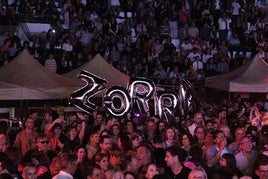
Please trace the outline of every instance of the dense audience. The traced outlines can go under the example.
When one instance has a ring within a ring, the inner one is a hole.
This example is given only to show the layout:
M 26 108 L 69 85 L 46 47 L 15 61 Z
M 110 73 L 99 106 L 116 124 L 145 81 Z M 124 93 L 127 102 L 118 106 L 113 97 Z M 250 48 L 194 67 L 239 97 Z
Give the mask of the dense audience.
M 250 103 L 237 96 L 235 99 L 219 101 L 215 103 L 202 102 L 201 107 L 198 111 L 191 111 L 185 119 L 175 116 L 176 121 L 169 123 L 157 116 L 147 116 L 145 120 L 135 116 L 117 118 L 106 113 L 101 107 L 91 116 L 81 111 L 65 114 L 56 112 L 51 109 L 41 112 L 31 111 L 24 121 L 18 133 L 12 136 L 7 124 L 3 122 L 0 126 L 0 178 L 63 178 L 117 178 L 137 179 L 176 178 L 184 179 L 205 178 L 245 178 L 268 179 L 268 100 Z M 8 32 L 1 36 L 1 65 L 8 64 L 23 49 L 28 49 L 40 63 L 53 72 L 64 74 L 82 65 L 99 53 L 112 65 L 121 71 L 131 76 L 151 77 L 158 84 L 177 84 L 184 78 L 196 82 L 202 81 L 205 77 L 225 73 L 244 64 L 257 53 L 261 58 L 266 59 L 266 45 L 264 41 L 267 35 L 267 24 L 266 9 L 258 4 L 258 1 L 238 0 L 225 1 L 221 0 L 190 0 L 170 1 L 166 0 L 152 1 L 148 0 L 136 1 L 97 1 L 93 0 L 71 1 L 24 1 L 20 0 L 9 6 L 6 1 L 1 11 L 1 18 L 6 25 L 16 23 L 16 14 L 21 14 L 30 19 L 40 20 L 53 19 L 55 32 L 51 29 L 47 32 L 32 35 L 30 39 L 22 43 L 16 34 Z
M 265 179 L 268 175 L 267 169 L 268 165 L 268 144 L 267 101 L 262 102 L 250 103 L 238 96 L 232 100 L 225 100 L 215 103 L 202 103 L 200 110 L 196 111 L 191 111 L 186 119 L 176 116 L 176 121 L 170 123 L 157 116 L 149 115 L 145 120 L 135 116 L 117 118 L 110 115 L 100 106 L 92 116 L 80 111 L 76 112 L 60 113 L 48 108 L 44 111 L 31 111 L 16 134 L 12 133 L 7 123 L 1 121 L 0 130 L 0 157 L 1 163 L 0 176 L 8 175 L 19 178 L 59 178 L 63 176 L 70 178 L 183 178 L 188 179 L 200 177 L 214 179 L 219 177 L 224 179 L 235 178 L 242 178 Z
M 111 64 L 119 70 L 130 76 L 140 76 L 152 78 L 157 84 L 176 85 L 183 78 L 188 79 L 194 82 L 203 81 L 205 77 L 228 72 L 242 65 L 258 51 L 262 51 L 262 57 L 266 59 L 266 45 L 264 41 L 267 35 L 267 14 L 266 7 L 257 1 L 230 0 L 226 1 L 220 0 L 206 1 L 187 0 L 173 1 L 165 0 L 151 1 L 147 0 L 137 1 L 112 0 L 108 3 L 104 1 L 87 0 L 81 1 L 72 0 L 56 1 L 51 0 L 41 1 L 20 1 L 9 5 L 4 1 L 2 6 L 1 15 L 3 24 L 16 25 L 21 21 L 44 22 L 51 23 L 53 28 L 44 33 L 29 35 L 29 40 L 22 42 L 16 34 L 8 32 L 1 36 L 1 65 L 8 63 L 16 56 L 21 49 L 27 48 L 40 63 L 53 72 L 64 74 L 82 65 L 99 53 Z

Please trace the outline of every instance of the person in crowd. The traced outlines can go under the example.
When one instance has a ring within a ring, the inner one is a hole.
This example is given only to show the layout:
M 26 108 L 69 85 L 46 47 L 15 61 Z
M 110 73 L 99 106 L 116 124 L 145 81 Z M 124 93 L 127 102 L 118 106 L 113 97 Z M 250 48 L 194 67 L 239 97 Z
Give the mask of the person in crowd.
M 254 166 L 254 173 L 252 178 L 255 179 L 264 179 L 268 177 L 268 171 L 267 173 L 268 167 L 268 157 L 264 155 L 259 155 Z
M 50 149 L 50 142 L 48 138 L 44 134 L 40 134 L 37 136 L 36 143 L 37 149 L 32 149 L 27 151 L 22 159 L 22 162 L 25 163 L 29 163 L 33 162 L 33 163 L 36 167 L 36 172 L 38 177 L 42 176 L 43 177 L 51 177 L 50 174 L 49 169 L 49 165 L 53 158 L 57 156 L 55 152 L 51 150 Z
M 49 56 L 45 61 L 45 68 L 52 72 L 56 73 L 57 71 L 57 63 L 55 59 L 53 54 L 51 53 L 50 52 Z
M 245 132 L 243 128 L 239 127 L 238 126 L 235 130 L 234 137 L 234 141 L 228 145 L 228 147 L 232 152 L 233 153 L 235 154 L 239 152 L 240 148 L 239 150 L 239 145 L 242 138 L 245 134 Z
M 38 134 L 34 129 L 34 120 L 30 117 L 29 117 L 24 121 L 25 129 L 20 132 L 16 135 L 16 138 L 14 142 L 14 146 L 18 148 L 20 151 L 22 155 L 26 155 L 24 154 L 30 149 L 34 149 L 36 146 L 36 138 Z
M 235 178 L 233 177 L 239 178 L 243 176 L 243 175 L 239 170 L 236 165 L 236 161 L 235 156 L 234 154 L 226 153 L 224 154 L 223 154 L 219 162 L 219 166 L 220 168 L 218 169 L 222 170 L 222 172 L 226 178 Z
M 217 167 L 219 161 L 222 155 L 226 153 L 231 153 L 227 146 L 227 141 L 223 131 L 219 131 L 219 130 L 215 132 L 214 132 L 213 136 L 214 144 L 207 148 L 206 149 L 205 153 L 205 157 L 207 161 L 207 166 L 210 167 L 214 168 Z
M 95 164 L 92 164 L 88 166 L 86 172 L 87 179 L 100 179 L 105 178 L 105 177 L 104 173 L 105 174 L 102 170 L 100 166 Z
M 247 136 L 243 136 L 240 141 L 239 148 L 240 148 L 240 152 L 235 155 L 236 163 L 236 164 L 238 168 L 242 173 L 244 175 L 250 176 L 253 175 L 253 170 L 254 164 L 257 158 L 258 152 L 252 149 L 252 140 Z
M 138 171 L 142 171 L 147 164 L 151 163 L 153 159 L 152 158 L 152 154 L 151 150 L 152 150 L 149 144 L 145 143 L 140 144 L 136 149 L 137 159 L 137 164 L 139 168 Z
M 182 150 L 183 148 L 188 154 L 189 152 L 191 147 L 194 143 L 194 141 L 193 136 L 189 133 L 184 133 L 186 134 L 182 134 L 181 137 L 180 142 Z
M 205 128 L 206 127 L 201 126 L 197 126 L 195 129 L 193 138 L 194 138 L 195 143 L 201 146 L 201 148 L 204 144 L 205 137 L 207 132 Z
M 90 138 L 88 144 L 86 145 L 87 153 L 87 158 L 90 160 L 92 160 L 93 156 L 96 154 L 100 147 L 99 144 L 100 141 L 99 132 L 97 128 L 90 134 Z
M 133 149 L 132 143 L 130 137 L 127 135 L 121 134 L 119 137 L 119 139 L 117 143 L 117 148 L 118 146 L 121 150 L 122 151 L 125 153 L 129 151 L 132 151 Z
M 191 170 L 183 165 L 183 163 L 186 159 L 187 155 L 186 151 L 185 151 L 177 146 L 171 146 L 166 149 L 166 154 L 165 159 L 167 166 L 170 170 L 165 171 L 167 175 L 172 176 L 170 177 L 178 179 L 181 178 L 188 178 L 189 174 Z
M 194 136 L 194 132 L 196 127 L 200 125 L 200 126 L 204 126 L 205 125 L 204 122 L 204 118 L 202 113 L 200 112 L 196 112 L 194 115 L 193 121 L 191 125 L 187 127 L 189 128 L 188 129 L 191 135 Z
M 147 179 L 153 179 L 154 176 L 160 173 L 159 172 L 159 171 L 156 165 L 157 164 L 151 163 L 149 164 L 148 164 L 145 171 L 144 172 L 144 178 Z
M 112 168 L 120 169 L 120 167 L 122 163 L 122 158 L 123 154 L 121 150 L 119 149 L 121 148 L 116 147 L 112 147 L 109 152 L 110 157 L 109 159 L 109 163 Z
M 206 172 L 202 167 L 198 167 L 192 170 L 191 171 L 188 176 L 188 179 L 195 179 L 197 178 L 208 179 L 208 177 Z
M 163 138 L 163 142 L 162 144 L 164 148 L 165 149 L 173 145 L 179 144 L 178 143 L 178 136 L 174 128 L 170 126 L 170 127 L 165 128 L 165 130 L 163 134 L 164 135 Z
M 100 148 L 100 152 L 103 153 L 107 153 L 107 155 L 112 146 L 112 140 L 111 136 L 107 135 L 104 135 L 100 137 L 100 144 L 99 142 Z
M 195 144 L 191 146 L 188 156 L 187 160 L 184 162 L 184 166 L 186 166 L 186 167 L 191 169 L 192 170 L 200 166 L 205 168 L 206 167 L 205 162 L 204 156 L 204 152 L 201 146 Z
M 5 153 L 8 147 L 9 147 L 9 143 L 8 136 L 4 133 L 0 133 L 0 152 L 1 152 Z
M 21 175 L 23 179 L 37 179 L 36 168 L 36 166 L 32 164 L 29 164 L 23 167 L 22 175 Z
M 68 130 L 67 136 L 65 141 L 64 142 L 64 148 L 62 149 L 69 151 L 74 151 L 76 146 L 80 145 L 81 143 L 79 138 L 78 133 L 76 126 L 70 126 Z
M 94 155 L 93 159 L 93 163 L 98 165 L 102 170 L 104 172 L 106 172 L 109 168 L 109 155 L 106 153 L 96 153 L 98 154 Z
M 59 161 L 59 162 L 61 169 L 59 173 L 52 178 L 53 179 L 61 179 L 63 178 L 68 179 L 72 179 L 75 172 L 77 168 L 77 159 L 75 155 L 76 154 L 66 153 L 62 153 L 59 157 L 58 155 Z
M 77 169 L 74 175 L 74 178 L 86 178 L 86 172 L 87 168 L 90 163 L 89 159 L 87 158 L 87 154 L 86 147 L 82 145 L 78 145 L 80 146 L 77 146 L 75 150 L 75 154 L 77 158 Z

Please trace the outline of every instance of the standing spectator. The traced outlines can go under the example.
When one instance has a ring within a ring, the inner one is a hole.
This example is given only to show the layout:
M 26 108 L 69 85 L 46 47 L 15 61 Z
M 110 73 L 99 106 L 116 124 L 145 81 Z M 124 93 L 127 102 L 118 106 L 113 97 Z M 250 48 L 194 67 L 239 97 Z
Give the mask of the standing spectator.
M 72 179 L 75 172 L 77 168 L 77 159 L 75 155 L 76 154 L 67 153 L 63 153 L 59 157 L 58 156 L 61 169 L 59 173 L 60 174 L 55 175 L 52 179 Z
M 47 177 L 51 177 L 50 174 L 49 169 L 49 165 L 53 158 L 56 157 L 56 153 L 48 148 L 50 148 L 50 142 L 48 138 L 43 134 L 39 134 L 37 137 L 36 143 L 37 147 L 36 149 L 32 149 L 27 151 L 22 159 L 22 161 L 26 163 L 30 163 L 33 161 L 37 168 L 36 170 L 37 172 L 37 176 Z
M 102 135 L 104 136 L 100 136 L 100 149 L 101 153 L 106 153 L 107 155 L 109 151 L 112 146 L 112 138 L 108 135 Z
M 205 155 L 207 162 L 207 166 L 210 168 L 215 169 L 219 163 L 219 161 L 223 154 L 228 153 L 230 153 L 230 151 L 227 147 L 227 141 L 223 131 L 217 131 L 213 134 L 214 144 L 206 148 Z
M 252 142 L 250 138 L 246 136 L 245 136 L 240 140 L 240 144 L 239 146 L 241 151 L 235 155 L 235 157 L 238 169 L 243 173 L 241 174 L 247 175 L 249 176 L 253 174 L 253 170 L 254 164 L 257 158 L 257 151 L 253 150 L 252 146 L 253 146 Z
M 177 17 L 178 19 L 177 14 L 177 7 L 175 3 L 172 3 L 168 10 L 168 18 L 170 29 L 170 37 L 173 39 L 177 39 L 178 35 L 178 30 Z
M 45 68 L 52 72 L 55 72 L 56 74 L 57 70 L 57 63 L 55 59 L 53 54 L 51 53 L 50 52 L 49 56 L 45 61 Z
M 150 164 L 146 167 L 147 169 L 145 171 L 144 178 L 147 179 L 153 179 L 154 176 L 159 174 L 159 171 L 156 165 L 157 164 L 152 163 Z
M 197 126 L 195 129 L 193 139 L 194 137 L 194 143 L 200 146 L 201 147 L 203 147 L 205 141 L 205 137 L 207 132 L 204 126 Z
M 137 164 L 139 168 L 138 169 L 139 173 L 141 174 L 142 171 L 144 171 L 146 166 L 152 162 L 152 155 L 151 148 L 148 143 L 144 143 L 140 145 L 139 145 L 136 150 L 137 156 Z
M 71 70 L 73 66 L 73 64 L 70 58 L 69 53 L 70 52 L 64 51 L 63 50 L 62 55 L 60 58 L 59 63 L 58 73 L 60 74 L 64 74 L 70 71 L 71 71 Z
M 208 178 L 207 175 L 206 171 L 201 167 L 198 167 L 194 169 L 189 173 L 188 179 L 194 179 L 198 178 L 207 179 Z
M 167 175 L 168 175 L 173 178 L 176 179 L 188 178 L 188 176 L 191 170 L 183 165 L 183 163 L 186 159 L 187 155 L 186 151 L 185 151 L 177 146 L 172 146 L 166 149 L 166 153 L 165 160 L 168 168 L 169 166 L 170 170 L 165 171 Z
M 195 39 L 199 37 L 199 31 L 198 26 L 197 28 L 195 22 L 192 21 L 190 24 L 190 26 L 188 28 L 188 34 L 191 39 Z
M 34 120 L 30 117 L 29 117 L 24 121 L 25 129 L 20 132 L 16 135 L 16 140 L 15 138 L 14 146 L 18 148 L 23 156 L 29 149 L 34 149 L 36 146 L 36 138 L 38 133 L 34 130 Z
M 260 155 L 257 159 L 255 165 L 254 170 L 255 168 L 255 174 L 253 178 L 255 179 L 259 178 L 257 179 L 264 179 L 268 178 L 268 171 L 267 173 L 268 167 L 268 157 L 263 155 Z
M 222 41 L 226 41 L 228 36 L 228 32 L 230 29 L 230 24 L 232 21 L 226 13 L 223 13 L 221 17 L 218 19 L 219 33 L 219 40 Z
M 240 141 L 245 134 L 245 130 L 243 128 L 239 127 L 238 126 L 235 130 L 234 137 L 234 141 L 228 145 L 228 147 L 232 152 L 233 153 L 235 154 L 239 152 L 239 147 Z
M 231 3 L 232 9 L 231 8 L 232 14 L 232 28 L 235 28 L 237 25 L 237 21 L 240 16 L 241 4 L 237 1 L 239 0 L 233 0 L 232 5 Z
M 239 178 L 243 176 L 243 175 L 239 170 L 236 165 L 236 163 L 235 156 L 233 154 L 225 153 L 227 154 L 223 154 L 219 162 L 220 169 L 223 173 L 226 178 L 232 178 L 236 177 Z
M 98 153 L 93 157 L 93 161 L 95 165 L 96 163 L 101 168 L 103 172 L 106 172 L 109 168 L 109 154 L 107 153 Z
M 23 179 L 35 179 L 37 178 L 36 171 L 36 166 L 33 165 L 33 164 L 29 164 L 23 167 L 22 176 Z
M 75 150 L 75 154 L 77 158 L 77 165 L 78 163 L 77 169 L 74 175 L 74 178 L 87 178 L 85 177 L 86 173 L 87 167 L 89 164 L 89 159 L 87 157 L 86 147 L 84 145 L 80 145 L 78 146 L 77 146 Z
M 178 144 L 178 140 L 177 137 L 178 139 L 175 129 L 172 127 L 167 127 L 164 132 L 163 135 L 164 133 L 163 139 L 164 137 L 164 140 L 162 144 L 164 149 L 165 149 L 171 146 Z
M 196 112 L 194 115 L 193 121 L 192 123 L 188 128 L 189 131 L 192 136 L 194 136 L 194 132 L 196 127 L 199 126 L 205 126 L 204 119 L 204 117 L 202 113 L 200 112 Z

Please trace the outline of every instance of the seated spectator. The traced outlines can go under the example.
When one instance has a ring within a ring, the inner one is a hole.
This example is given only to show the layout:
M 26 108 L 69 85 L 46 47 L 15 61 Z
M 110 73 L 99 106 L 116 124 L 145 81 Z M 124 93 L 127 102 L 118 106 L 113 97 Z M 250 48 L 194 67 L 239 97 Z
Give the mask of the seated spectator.
M 163 68 L 162 64 L 159 64 L 155 69 L 153 73 L 153 79 L 154 77 L 157 81 L 157 83 L 161 83 L 164 82 L 164 81 L 167 76 L 167 74 L 164 68 Z

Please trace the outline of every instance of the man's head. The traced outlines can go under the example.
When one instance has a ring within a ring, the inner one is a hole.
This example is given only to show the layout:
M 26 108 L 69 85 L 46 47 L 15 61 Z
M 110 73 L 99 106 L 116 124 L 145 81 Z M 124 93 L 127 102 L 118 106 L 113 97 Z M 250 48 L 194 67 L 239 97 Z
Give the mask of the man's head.
M 34 128 L 34 120 L 30 117 L 26 118 L 26 119 L 24 123 L 26 129 L 33 130 Z
M 99 165 L 94 164 L 89 166 L 88 167 L 86 171 L 87 179 L 103 179 L 104 177 L 104 172 Z
M 178 164 L 181 164 L 186 160 L 187 156 L 187 155 L 186 151 L 177 146 L 171 146 L 166 149 L 166 153 L 165 160 L 168 167 L 172 167 Z
M 237 129 L 236 127 L 235 134 L 235 139 L 236 141 L 240 141 L 241 139 L 245 134 L 245 132 L 243 128 L 238 127 Z
M 94 121 L 95 125 L 101 125 L 104 119 L 102 118 L 104 118 L 102 113 L 101 112 L 97 112 L 95 116 Z
M 151 150 L 151 146 L 150 148 L 149 144 L 143 144 L 139 145 L 136 149 L 136 151 L 137 161 L 139 166 L 144 166 L 151 162 L 152 161 Z
M 35 179 L 37 178 L 36 171 L 36 167 L 32 164 L 33 165 L 29 165 L 31 164 L 24 166 L 22 173 L 22 178 L 25 179 Z
M 76 158 L 75 154 L 67 153 L 62 153 L 59 157 L 59 162 L 61 169 L 62 170 L 72 175 L 74 174 L 77 168 L 77 156 Z
M 48 151 L 50 144 L 49 140 L 46 135 L 42 134 L 40 134 L 37 136 L 37 140 L 36 143 L 38 151 L 44 151 L 44 152 Z
M 255 167 L 255 172 L 257 176 L 258 174 L 259 178 L 260 179 L 267 179 L 268 177 L 268 157 L 263 155 L 260 155 L 256 161 L 255 165 L 254 169 Z
M 204 119 L 204 117 L 202 113 L 200 112 L 198 112 L 194 114 L 194 119 L 193 120 L 196 125 L 198 125 L 205 126 Z
M 29 116 L 35 121 L 37 120 L 38 116 L 38 112 L 34 110 L 30 112 Z
M 227 140 L 225 135 L 223 131 L 219 130 L 217 131 L 213 134 L 213 136 L 215 145 L 218 147 L 222 146 L 224 142 L 225 147 L 227 144 Z
M 251 138 L 247 136 L 243 136 L 240 141 L 240 145 L 239 146 L 240 150 L 244 153 L 250 153 L 252 150 L 253 144 L 251 139 L 249 139 Z
M 156 125 L 154 121 L 152 120 L 148 120 L 146 123 L 146 127 L 148 135 L 149 134 L 154 134 L 154 133 L 156 129 Z
M 112 140 L 111 136 L 107 135 L 103 135 L 105 136 L 101 136 L 100 139 L 100 144 L 101 152 L 106 153 L 109 151 L 112 145 Z

